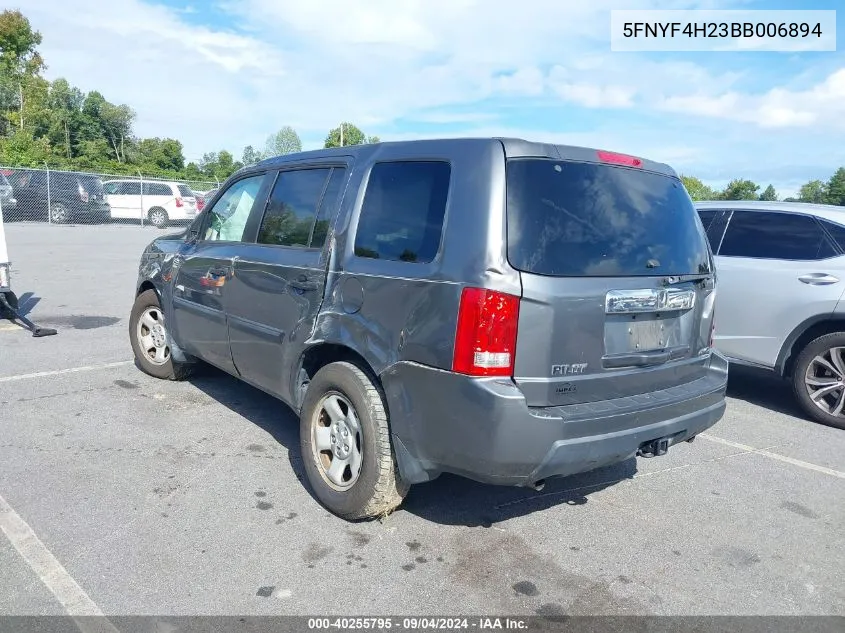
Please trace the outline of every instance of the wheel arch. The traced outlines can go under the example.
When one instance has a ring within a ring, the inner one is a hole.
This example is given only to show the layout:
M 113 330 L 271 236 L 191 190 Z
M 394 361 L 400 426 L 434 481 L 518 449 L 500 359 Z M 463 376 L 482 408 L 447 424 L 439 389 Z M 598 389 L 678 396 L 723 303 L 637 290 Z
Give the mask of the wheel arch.
M 377 373 L 371 364 L 362 353 L 345 344 L 326 341 L 309 345 L 300 355 L 294 369 L 291 373 L 291 393 L 293 397 L 293 404 L 296 411 L 300 411 L 308 385 L 315 374 L 323 367 L 334 362 L 346 361 L 355 365 L 365 372 L 383 394 L 383 388 Z
M 821 336 L 845 330 L 845 313 L 829 313 L 831 314 L 818 315 L 807 319 L 796 327 L 785 340 L 778 355 L 774 368 L 776 373 L 783 377 L 790 377 L 796 360 L 802 349 L 811 341 Z

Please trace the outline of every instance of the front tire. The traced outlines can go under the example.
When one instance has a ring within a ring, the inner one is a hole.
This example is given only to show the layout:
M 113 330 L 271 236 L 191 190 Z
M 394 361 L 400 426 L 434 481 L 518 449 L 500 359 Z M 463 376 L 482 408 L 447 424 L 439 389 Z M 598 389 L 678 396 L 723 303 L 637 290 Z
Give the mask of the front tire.
M 796 397 L 803 411 L 814 420 L 823 424 L 845 430 L 845 332 L 837 332 L 818 337 L 805 346 L 797 358 L 792 375 L 793 387 Z
M 300 417 L 300 446 L 306 477 L 317 499 L 334 514 L 348 521 L 383 516 L 400 506 L 410 487 L 401 481 L 391 444 L 387 413 L 382 393 L 373 380 L 360 368 L 350 362 L 334 362 L 320 369 L 309 383 Z
M 165 318 L 156 291 L 149 289 L 138 295 L 131 311 L 129 325 L 130 341 L 136 361 L 143 372 L 157 378 L 171 380 L 183 380 L 189 376 L 193 368 L 192 364 L 176 362 L 172 357 L 169 334 L 165 326 Z

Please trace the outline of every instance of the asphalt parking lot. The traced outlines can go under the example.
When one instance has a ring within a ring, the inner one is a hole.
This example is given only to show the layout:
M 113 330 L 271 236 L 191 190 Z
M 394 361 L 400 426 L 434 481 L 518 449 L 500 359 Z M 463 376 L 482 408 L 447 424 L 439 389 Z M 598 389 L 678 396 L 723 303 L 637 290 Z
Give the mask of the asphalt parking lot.
M 138 254 L 159 231 L 135 226 L 60 227 L 11 223 L 6 227 L 15 288 L 33 321 L 60 330 L 56 337 L 36 339 L 6 322 L 0 323 L 0 522 L 0 614 L 329 614 L 346 615 L 457 614 L 845 614 L 845 432 L 800 418 L 784 384 L 733 369 L 726 417 L 695 443 L 674 447 L 666 457 L 639 460 L 547 484 L 542 492 L 485 486 L 450 476 L 412 489 L 402 509 L 381 522 L 349 524 L 323 511 L 302 484 L 296 421 L 283 404 L 210 368 L 186 383 L 160 382 L 141 373 L 132 363 L 127 330 Z

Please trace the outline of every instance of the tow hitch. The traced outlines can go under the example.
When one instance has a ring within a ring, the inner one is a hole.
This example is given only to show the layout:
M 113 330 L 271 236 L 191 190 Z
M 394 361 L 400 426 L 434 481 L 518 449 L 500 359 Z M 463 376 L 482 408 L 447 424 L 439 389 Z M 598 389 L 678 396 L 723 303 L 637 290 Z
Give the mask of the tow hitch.
M 669 443 L 669 437 L 661 438 L 644 443 L 639 448 L 637 452 L 637 456 L 647 458 L 665 455 L 668 451 Z

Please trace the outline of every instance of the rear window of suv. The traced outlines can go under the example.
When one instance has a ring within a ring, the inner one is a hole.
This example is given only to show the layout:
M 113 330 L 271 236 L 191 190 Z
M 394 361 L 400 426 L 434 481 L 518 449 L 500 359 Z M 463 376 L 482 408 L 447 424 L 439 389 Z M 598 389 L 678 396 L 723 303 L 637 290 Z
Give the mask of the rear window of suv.
M 647 171 L 626 167 L 546 159 L 509 159 L 507 166 L 507 206 L 508 258 L 512 266 L 522 271 L 541 275 L 571 277 L 602 277 L 698 274 L 711 272 L 710 252 L 696 211 L 681 182 L 673 178 Z
M 180 194 L 184 197 L 190 198 L 195 196 L 194 192 L 187 186 L 183 184 L 179 184 L 178 187 Z

